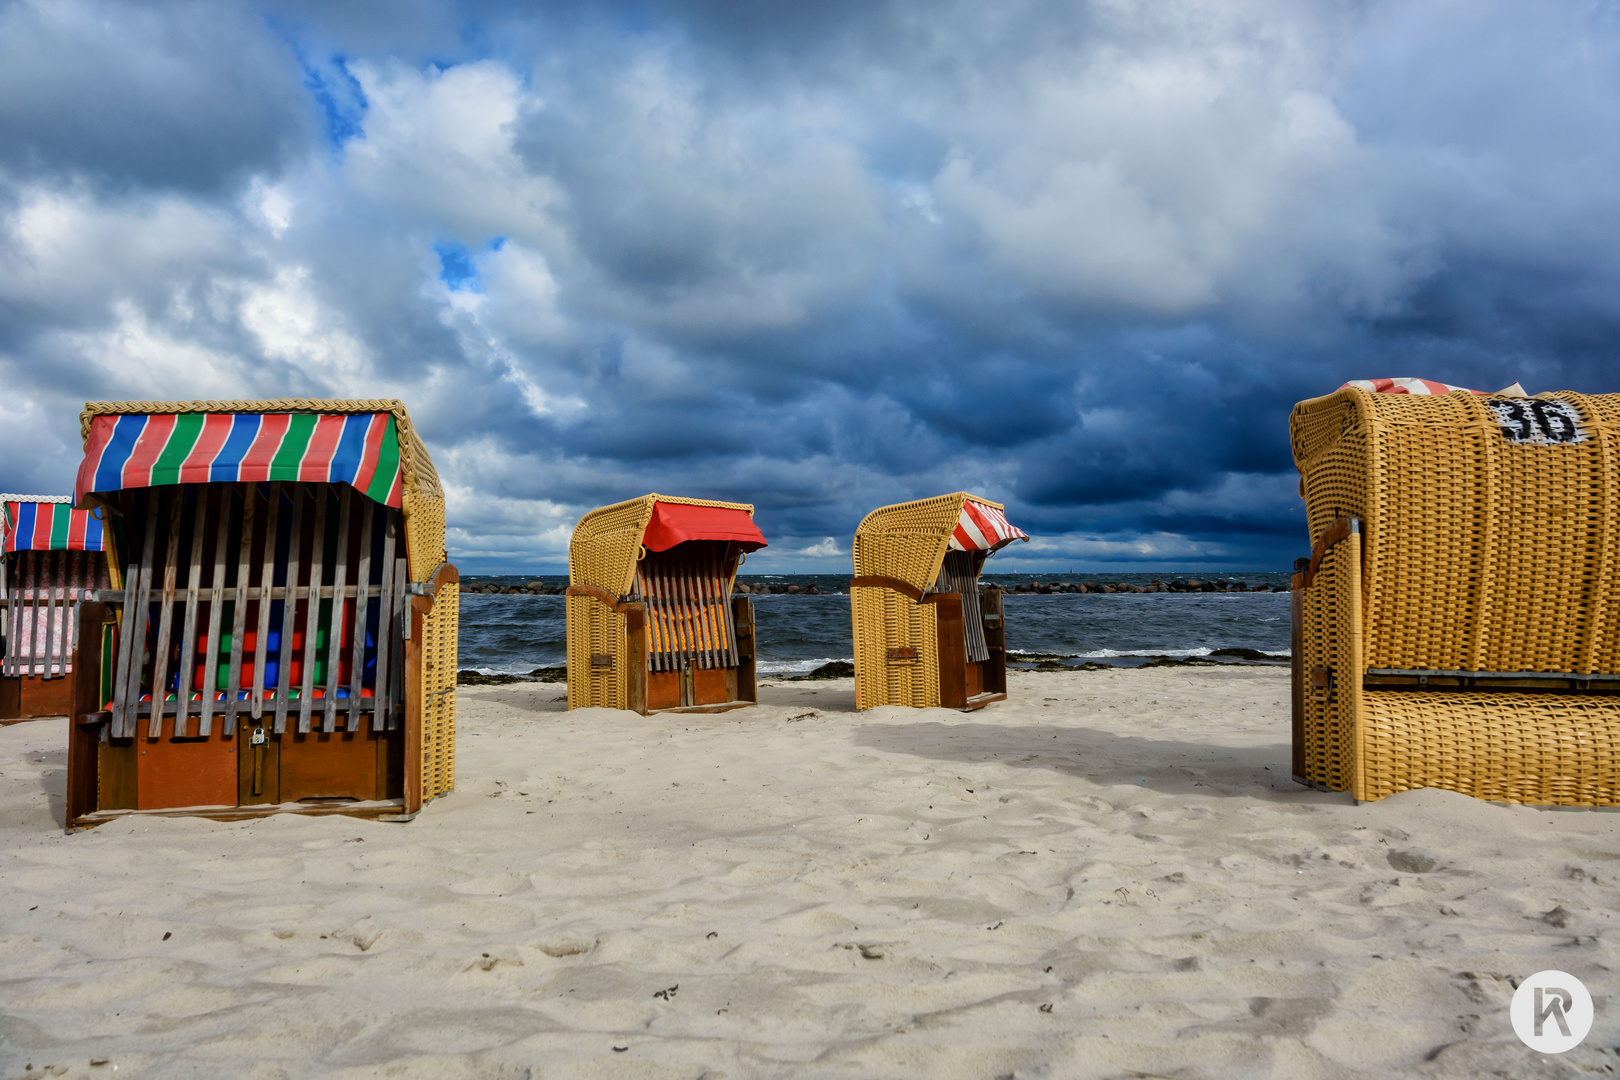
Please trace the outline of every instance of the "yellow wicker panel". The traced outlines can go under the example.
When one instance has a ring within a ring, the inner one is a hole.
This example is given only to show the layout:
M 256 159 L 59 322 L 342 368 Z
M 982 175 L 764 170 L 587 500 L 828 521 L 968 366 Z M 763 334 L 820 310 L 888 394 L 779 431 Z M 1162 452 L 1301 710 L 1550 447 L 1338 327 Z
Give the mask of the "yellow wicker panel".
M 852 545 L 852 561 L 855 576 L 886 576 L 896 578 L 924 591 L 933 585 L 968 494 L 958 493 L 889 506 L 872 511 L 857 528 Z M 1000 510 L 1001 504 L 989 503 Z
M 1351 791 L 1355 783 L 1357 722 L 1363 668 L 1361 655 L 1360 536 L 1353 534 L 1329 550 L 1312 585 L 1304 594 L 1303 632 L 1305 687 L 1305 780 L 1337 791 Z M 1321 688 L 1311 685 L 1310 673 L 1318 667 L 1333 674 L 1330 685 Z
M 598 599 L 590 596 L 568 596 L 566 600 L 567 635 L 568 705 L 570 709 L 591 707 L 628 708 L 625 670 L 628 654 L 626 618 Z M 592 655 L 612 656 L 612 667 L 592 668 Z
M 891 589 L 872 587 L 853 588 L 851 598 L 855 644 L 857 708 L 862 709 L 886 705 L 934 707 L 940 704 L 936 608 L 918 603 Z M 888 649 L 916 649 L 915 660 L 889 660 Z
M 1588 673 L 1620 671 L 1620 616 L 1614 605 L 1620 470 L 1615 459 L 1620 395 L 1554 394 L 1582 414 L 1587 439 L 1576 444 L 1548 446 L 1508 442 L 1484 397 L 1461 392 L 1432 396 L 1374 394 L 1352 389 L 1297 405 L 1291 427 L 1312 540 L 1338 515 L 1358 516 L 1365 526 L 1367 662 L 1375 667 Z
M 456 676 L 458 658 L 459 588 L 454 582 L 439 590 L 432 608 L 423 621 L 423 694 L 421 751 L 421 789 L 424 802 L 455 788 Z
M 1362 799 L 1376 799 L 1414 788 L 1442 788 L 1485 799 L 1543 805 L 1602 806 L 1620 802 L 1620 699 L 1590 696 L 1489 693 L 1367 691 L 1364 708 L 1366 732 Z

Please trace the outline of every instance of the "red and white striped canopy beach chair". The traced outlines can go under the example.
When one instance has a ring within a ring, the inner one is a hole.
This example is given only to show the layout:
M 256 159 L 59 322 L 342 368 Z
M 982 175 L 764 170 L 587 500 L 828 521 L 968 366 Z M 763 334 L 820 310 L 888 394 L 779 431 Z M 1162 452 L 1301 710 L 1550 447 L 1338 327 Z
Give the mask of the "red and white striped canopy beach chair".
M 1030 538 L 1006 519 L 1003 505 L 963 492 L 885 507 L 871 512 L 857 528 L 852 547 L 851 606 L 855 651 L 857 709 L 887 704 L 972 710 L 1006 697 L 1006 660 L 1002 597 L 1000 589 L 979 590 L 978 579 L 986 558 L 1009 544 Z

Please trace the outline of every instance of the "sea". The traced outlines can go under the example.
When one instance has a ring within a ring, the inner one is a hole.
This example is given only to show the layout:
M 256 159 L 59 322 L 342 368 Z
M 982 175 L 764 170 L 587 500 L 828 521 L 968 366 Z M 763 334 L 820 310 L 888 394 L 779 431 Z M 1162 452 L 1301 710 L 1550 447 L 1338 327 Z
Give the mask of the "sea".
M 1249 649 L 1283 659 L 1289 651 L 1289 599 L 1286 592 L 1113 593 L 1020 594 L 1010 591 L 1021 582 L 1143 584 L 1181 579 L 1238 581 L 1287 587 L 1287 573 L 1213 574 L 1191 570 L 1183 573 L 1096 575 L 1088 574 L 982 575 L 981 581 L 1008 589 L 1004 602 L 1010 666 L 1051 657 L 1073 665 L 1088 663 L 1135 666 L 1160 658 L 1208 657 L 1223 662 L 1256 662 L 1220 652 Z M 754 594 L 760 674 L 804 674 L 830 661 L 853 659 L 848 575 L 743 575 L 748 583 L 816 584 L 823 594 Z M 467 594 L 461 595 L 460 668 L 487 674 L 518 674 L 566 664 L 566 625 L 563 595 Z M 566 577 L 539 575 L 469 575 L 466 580 L 516 586 L 535 580 L 566 585 Z

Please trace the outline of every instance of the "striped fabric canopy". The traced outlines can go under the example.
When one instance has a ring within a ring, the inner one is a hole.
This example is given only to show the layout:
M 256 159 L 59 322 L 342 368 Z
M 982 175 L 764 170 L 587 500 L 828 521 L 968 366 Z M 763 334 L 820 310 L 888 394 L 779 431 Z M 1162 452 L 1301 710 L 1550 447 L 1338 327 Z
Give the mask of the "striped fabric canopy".
M 75 487 L 76 505 L 90 493 L 185 483 L 287 481 L 348 483 L 373 500 L 397 508 L 402 502 L 402 466 L 396 422 L 391 412 L 370 413 L 162 413 L 94 416 Z
M 72 509 L 67 496 L 37 496 L 6 494 L 0 496 L 4 509 L 4 552 L 9 553 L 21 551 L 80 551 L 99 552 L 103 550 L 102 522 L 94 516 L 96 511 Z
M 957 525 L 950 539 L 949 548 L 955 550 L 993 552 L 1015 540 L 1029 541 L 1028 535 L 1009 522 L 1002 510 L 968 499 L 964 503 Z
M 1340 388 L 1356 388 L 1375 393 L 1422 395 L 1442 395 L 1449 392 L 1461 390 L 1472 394 L 1487 396 L 1485 392 L 1419 378 L 1383 378 L 1367 380 L 1351 380 Z M 1527 396 L 1518 382 L 1490 396 L 1522 397 Z

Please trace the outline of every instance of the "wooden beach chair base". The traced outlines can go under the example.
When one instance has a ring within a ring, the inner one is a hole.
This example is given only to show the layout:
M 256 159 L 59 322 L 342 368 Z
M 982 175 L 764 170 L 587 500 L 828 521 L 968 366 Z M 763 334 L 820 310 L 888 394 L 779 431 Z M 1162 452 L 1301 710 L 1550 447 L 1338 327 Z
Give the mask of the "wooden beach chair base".
M 0 723 L 15 723 L 39 718 L 68 716 L 72 706 L 72 676 L 49 679 L 39 676 L 0 677 Z

